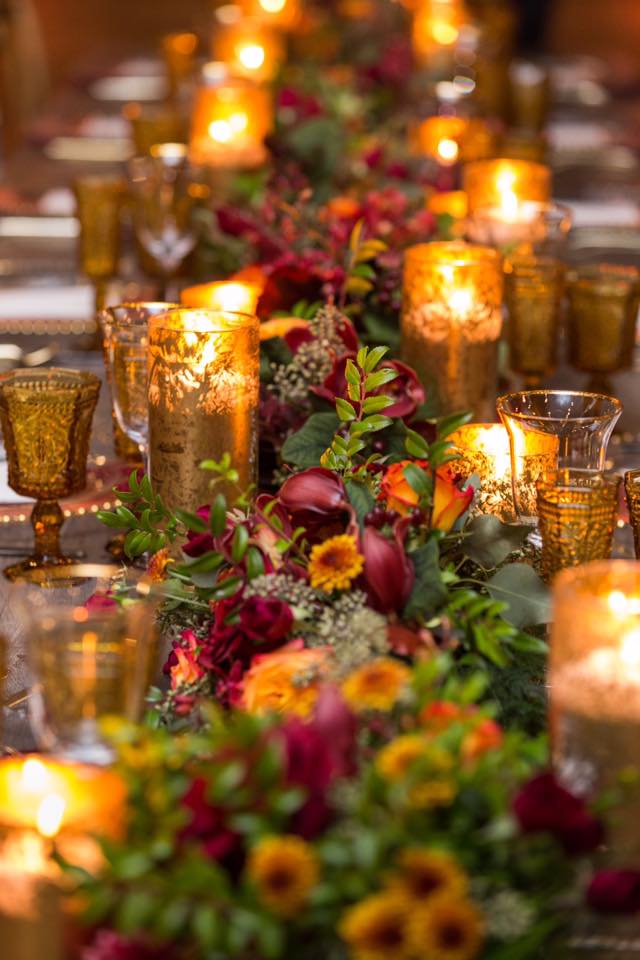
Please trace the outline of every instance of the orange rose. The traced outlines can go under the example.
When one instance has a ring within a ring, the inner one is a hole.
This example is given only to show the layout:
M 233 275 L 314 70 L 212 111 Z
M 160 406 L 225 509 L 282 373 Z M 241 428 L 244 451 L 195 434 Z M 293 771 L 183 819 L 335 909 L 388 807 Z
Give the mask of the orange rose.
M 242 706 L 250 713 L 293 713 L 303 717 L 309 716 L 315 707 L 321 682 L 328 666 L 331 651 L 329 647 L 305 649 L 302 640 L 296 640 L 275 652 L 254 658 L 251 666 L 243 678 Z
M 477 759 L 483 754 L 500 746 L 503 740 L 503 732 L 500 726 L 494 721 L 490 719 L 484 719 L 468 734 L 464 738 L 462 746 L 462 754 L 465 759 L 469 761 Z
M 409 484 L 404 474 L 404 468 L 411 463 L 428 471 L 429 467 L 428 462 L 421 460 L 412 461 L 405 460 L 400 462 L 389 465 L 385 472 L 381 485 L 381 496 L 386 501 L 387 509 L 393 509 L 403 516 L 409 514 L 413 508 L 417 506 L 419 499 L 418 495 Z
M 441 732 L 445 730 L 453 723 L 458 722 L 462 722 L 469 712 L 459 705 L 449 701 L 436 701 L 426 705 L 421 711 L 419 716 L 420 722 L 429 728 L 434 731 Z
M 432 520 L 432 528 L 446 532 L 450 531 L 456 522 L 468 509 L 473 498 L 474 492 L 471 486 L 461 490 L 456 484 L 456 475 L 449 465 L 436 469 L 433 499 Z

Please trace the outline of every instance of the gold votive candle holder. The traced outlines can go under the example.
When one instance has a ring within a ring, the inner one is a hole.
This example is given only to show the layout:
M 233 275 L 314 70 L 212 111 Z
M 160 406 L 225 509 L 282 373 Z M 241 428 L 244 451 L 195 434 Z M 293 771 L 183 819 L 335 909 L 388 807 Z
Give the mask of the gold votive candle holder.
M 539 163 L 515 159 L 500 158 L 473 161 L 465 165 L 463 172 L 463 188 L 467 192 L 470 214 L 480 207 L 501 207 L 507 211 L 512 210 L 514 206 L 523 201 L 548 202 L 551 197 L 551 172 L 549 167 Z
M 218 460 L 227 452 L 239 476 L 238 487 L 228 488 L 223 484 L 215 488 L 234 498 L 255 483 L 257 474 L 257 418 L 259 398 L 259 322 L 255 316 L 219 311 L 185 308 L 151 319 L 149 326 L 150 373 L 149 378 L 149 445 L 151 478 L 154 489 L 168 506 L 194 510 L 211 499 L 210 474 L 200 469 L 200 462 L 212 458 Z
M 477 476 L 481 485 L 474 498 L 474 505 L 481 513 L 494 515 L 506 522 L 514 520 L 511 469 L 511 460 L 509 434 L 502 423 L 469 423 L 462 426 L 448 438 L 459 456 L 454 466 L 468 477 Z
M 485 121 L 480 118 L 468 118 L 456 115 L 435 115 L 420 122 L 414 132 L 413 139 L 415 152 L 431 158 L 443 166 L 450 166 L 460 161 L 470 161 L 491 156 L 494 148 L 494 136 Z
M 542 549 L 541 559 L 543 576 L 549 583 L 560 570 L 598 560 L 609 559 L 612 551 L 613 537 L 617 519 L 621 476 L 586 470 L 565 469 L 543 475 L 537 482 L 537 500 Z
M 624 479 L 625 492 L 628 509 L 630 523 L 633 531 L 635 552 L 636 558 L 640 560 L 640 470 L 634 470 L 625 472 Z
M 609 440 L 623 407 L 618 400 L 602 394 L 582 392 L 538 389 L 509 394 L 498 399 L 497 410 L 510 436 L 514 505 L 519 521 L 536 527 L 538 521 L 537 504 L 537 483 L 545 475 L 561 469 L 603 470 Z
M 211 59 L 226 64 L 232 74 L 238 77 L 244 77 L 258 83 L 268 83 L 274 80 L 285 60 L 284 34 L 261 17 L 249 17 L 239 16 L 236 20 L 225 17 L 224 21 L 218 18 L 214 26 L 211 45 Z
M 273 105 L 269 91 L 250 80 L 240 77 L 231 77 L 224 64 L 212 62 L 203 67 L 201 82 L 197 90 L 193 109 L 189 144 L 191 158 L 194 163 L 224 169 L 256 168 L 268 158 L 264 142 L 273 125 Z
M 505 301 L 508 311 L 507 336 L 509 345 L 511 370 L 523 376 L 527 387 L 536 386 L 543 377 L 552 373 L 556 367 L 560 322 L 560 315 L 564 286 L 564 266 L 560 261 L 549 258 L 535 257 L 509 257 L 505 263 Z
M 262 292 L 261 288 L 251 283 L 240 280 L 227 280 L 195 285 L 182 290 L 180 296 L 181 304 L 186 307 L 219 310 L 235 313 L 255 314 L 259 298 Z
M 26 578 L 44 568 L 71 562 L 60 551 L 60 530 L 65 518 L 57 500 L 82 490 L 86 483 L 86 468 L 92 420 L 101 385 L 99 378 L 90 373 L 54 368 L 40 371 L 16 370 L 0 378 L 0 419 L 8 463 L 8 481 L 11 488 L 21 495 L 37 499 L 30 517 L 35 536 L 34 551 L 30 557 L 5 569 L 4 574 L 10 580 Z
M 488 420 L 494 415 L 497 377 L 497 349 L 502 323 L 501 311 L 503 283 L 502 262 L 498 253 L 490 248 L 451 241 L 420 244 L 409 248 L 405 254 L 401 324 L 401 350 L 403 358 L 414 367 L 427 388 L 434 388 L 442 415 L 461 410 L 471 410 L 478 418 Z
M 634 267 L 600 264 L 578 268 L 568 274 L 567 285 L 569 304 L 569 356 L 571 364 L 579 370 L 595 374 L 606 374 L 630 368 L 632 364 L 637 316 L 640 303 L 640 270 Z
M 640 856 L 640 820 L 637 813 L 640 800 L 640 778 L 628 775 L 640 769 L 640 563 L 616 560 L 596 562 L 560 573 L 554 583 L 549 675 L 551 740 L 553 763 L 558 776 L 568 788 L 581 795 L 596 796 L 613 789 L 618 799 L 608 819 L 605 861 L 610 865 L 623 866 L 637 861 Z

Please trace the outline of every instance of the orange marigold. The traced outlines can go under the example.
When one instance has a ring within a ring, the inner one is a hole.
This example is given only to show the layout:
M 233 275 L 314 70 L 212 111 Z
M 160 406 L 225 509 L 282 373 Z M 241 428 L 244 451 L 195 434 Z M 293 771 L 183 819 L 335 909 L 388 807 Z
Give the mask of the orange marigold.
M 293 713 L 304 717 L 310 715 L 315 705 L 322 676 L 329 664 L 330 647 L 305 649 L 301 641 L 294 641 L 281 649 L 269 654 L 255 658 L 243 681 L 242 705 L 250 713 Z
M 347 534 L 332 537 L 320 544 L 314 546 L 311 552 L 308 567 L 311 586 L 329 593 L 335 590 L 347 590 L 362 571 L 364 566 L 364 558 L 359 552 L 355 538 Z
M 379 658 L 358 668 L 346 678 L 342 685 L 342 693 L 347 702 L 358 711 L 374 710 L 387 711 L 392 708 L 409 682 L 411 675 L 410 671 L 404 664 L 390 658 Z

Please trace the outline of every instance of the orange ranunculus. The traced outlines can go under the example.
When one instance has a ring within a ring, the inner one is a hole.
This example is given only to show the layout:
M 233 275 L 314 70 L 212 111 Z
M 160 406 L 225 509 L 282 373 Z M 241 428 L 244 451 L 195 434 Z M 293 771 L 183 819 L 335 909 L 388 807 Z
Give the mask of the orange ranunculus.
M 310 715 L 316 704 L 321 681 L 329 663 L 330 648 L 324 647 L 305 649 L 302 640 L 295 640 L 275 652 L 253 658 L 251 667 L 244 676 L 241 705 L 250 713 L 293 713 L 303 717 Z
M 465 737 L 462 744 L 462 755 L 467 760 L 476 760 L 483 754 L 499 747 L 503 740 L 503 732 L 500 726 L 494 721 L 488 718 L 483 720 L 468 733 Z
M 468 715 L 468 710 L 450 701 L 435 701 L 426 705 L 421 711 L 419 717 L 421 723 L 432 731 L 437 732 L 441 732 L 445 730 L 453 723 L 463 721 Z
M 404 474 L 404 469 L 407 465 L 412 464 L 426 470 L 430 470 L 427 461 L 421 460 L 405 460 L 389 465 L 386 470 L 381 485 L 381 496 L 386 502 L 387 508 L 396 510 L 400 515 L 405 516 L 418 504 L 419 496 L 409 484 Z
M 433 499 L 432 519 L 431 524 L 433 528 L 446 532 L 450 531 L 456 522 L 468 509 L 473 498 L 474 492 L 471 486 L 461 490 L 456 484 L 456 475 L 449 465 L 436 469 Z
M 353 198 L 346 196 L 338 196 L 329 200 L 324 208 L 329 217 L 340 219 L 354 219 L 358 217 L 361 211 L 361 205 Z
M 189 645 L 189 650 L 179 646 L 174 648 L 174 652 L 177 662 L 170 668 L 171 688 L 175 689 L 195 683 L 204 676 L 206 672 L 202 666 L 198 664 L 197 659 L 194 639 L 194 643 Z

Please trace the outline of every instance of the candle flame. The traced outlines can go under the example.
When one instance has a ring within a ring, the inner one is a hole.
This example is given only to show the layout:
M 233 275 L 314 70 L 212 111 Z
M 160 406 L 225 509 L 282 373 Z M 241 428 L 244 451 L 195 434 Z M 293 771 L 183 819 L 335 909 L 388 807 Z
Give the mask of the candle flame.
M 57 794 L 48 794 L 42 801 L 39 806 L 37 814 L 36 824 L 38 831 L 43 837 L 52 838 L 58 833 L 61 827 L 66 806 L 66 802 L 64 798 Z
M 640 667 L 640 627 L 627 633 L 622 639 L 620 649 L 620 658 L 624 665 L 629 668 L 637 671 Z
M 449 307 L 452 312 L 457 315 L 457 319 L 464 319 L 469 316 L 473 305 L 473 297 L 472 293 L 469 289 L 464 288 L 452 291 L 449 297 Z
M 248 70 L 257 70 L 261 68 L 265 61 L 265 51 L 262 45 L 255 43 L 249 43 L 238 48 L 237 53 L 238 58 L 243 66 Z
M 226 119 L 220 119 L 213 121 L 209 124 L 208 131 L 211 138 L 219 143 L 225 144 L 230 142 L 234 137 L 245 132 L 248 126 L 248 118 L 245 112 L 237 112 L 232 114 Z
M 505 428 L 498 423 L 483 430 L 478 439 L 478 446 L 481 452 L 493 460 L 494 473 L 497 478 L 509 474 L 511 469 L 511 462 L 509 438 Z
M 640 614 L 640 599 L 636 597 L 628 597 L 621 591 L 617 590 L 610 593 L 607 600 L 609 608 L 614 615 L 621 618 L 627 616 Z
M 443 163 L 452 164 L 457 160 L 459 152 L 459 147 L 456 141 L 450 138 L 444 138 L 438 142 L 437 151 L 439 158 Z
M 501 215 L 504 220 L 509 221 L 517 220 L 519 201 L 514 189 L 516 177 L 514 171 L 506 170 L 497 175 L 496 186 L 500 196 Z
M 259 0 L 260 6 L 266 13 L 274 14 L 282 12 L 286 5 L 287 0 Z
M 452 46 L 457 40 L 459 35 L 459 31 L 457 27 L 449 22 L 437 20 L 433 22 L 431 29 L 432 36 L 435 42 L 443 46 Z
M 43 792 L 45 790 L 49 780 L 49 775 L 44 764 L 36 758 L 29 758 L 25 762 L 22 768 L 21 775 L 22 785 L 25 790 L 31 793 Z

